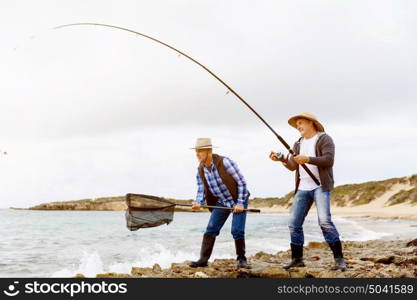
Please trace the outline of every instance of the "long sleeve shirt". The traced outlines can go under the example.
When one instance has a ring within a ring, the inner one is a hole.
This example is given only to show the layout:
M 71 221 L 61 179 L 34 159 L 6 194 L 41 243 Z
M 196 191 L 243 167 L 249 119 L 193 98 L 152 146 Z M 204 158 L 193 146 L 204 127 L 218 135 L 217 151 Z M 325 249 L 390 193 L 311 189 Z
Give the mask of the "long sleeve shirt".
M 207 181 L 208 187 L 210 191 L 218 200 L 222 205 L 229 207 L 234 207 L 235 203 L 230 192 L 228 190 L 226 186 L 222 181 L 222 180 L 214 163 L 209 167 L 203 166 L 204 174 Z M 236 163 L 230 159 L 224 156 L 223 160 L 223 164 L 226 170 L 233 178 L 236 182 L 238 187 L 238 193 L 237 204 L 242 205 L 247 202 L 248 191 L 245 179 L 241 173 Z M 205 204 L 206 198 L 204 190 L 204 182 L 197 171 L 197 183 L 198 189 L 196 198 L 196 202 L 201 204 Z
M 323 132 L 319 132 L 317 141 L 315 145 L 315 149 L 317 156 L 309 156 L 309 164 L 317 165 L 319 173 L 319 180 L 321 184 L 323 191 L 331 191 L 334 187 L 333 167 L 334 163 L 335 151 L 335 144 L 330 136 Z M 291 171 L 296 171 L 295 182 L 295 192 L 297 191 L 300 183 L 299 166 L 295 161 L 292 155 L 287 155 L 287 161 L 283 163 L 285 167 Z M 300 154 L 300 140 L 294 143 L 293 149 L 296 155 Z

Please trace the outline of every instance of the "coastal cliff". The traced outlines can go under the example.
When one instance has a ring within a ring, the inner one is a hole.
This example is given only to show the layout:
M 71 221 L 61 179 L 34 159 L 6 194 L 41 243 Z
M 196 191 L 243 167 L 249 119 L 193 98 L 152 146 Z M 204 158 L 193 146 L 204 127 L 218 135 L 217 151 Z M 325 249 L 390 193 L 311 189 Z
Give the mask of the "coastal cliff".
M 123 211 L 127 209 L 127 207 L 124 196 L 119 196 L 115 197 L 104 197 L 93 199 L 85 199 L 73 201 L 54 202 L 46 203 L 34 206 L 29 208 L 31 210 L 74 210 L 81 211 L 85 210 L 106 211 Z M 191 204 L 192 200 L 188 200 L 166 199 L 172 202 L 179 204 Z M 175 211 L 190 211 L 190 208 L 176 206 Z

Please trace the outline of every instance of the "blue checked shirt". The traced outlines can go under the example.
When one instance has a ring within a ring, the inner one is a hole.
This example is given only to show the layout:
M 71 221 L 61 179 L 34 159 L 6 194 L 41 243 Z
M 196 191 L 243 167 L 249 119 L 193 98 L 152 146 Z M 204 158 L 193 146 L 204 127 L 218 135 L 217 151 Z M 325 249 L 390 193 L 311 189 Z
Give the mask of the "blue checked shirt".
M 225 206 L 233 208 L 235 204 L 231 195 L 226 186 L 219 175 L 216 167 L 213 163 L 209 169 L 205 165 L 203 168 L 210 192 L 216 197 L 218 198 L 218 203 Z M 226 170 L 234 179 L 237 183 L 238 187 L 238 195 L 237 204 L 242 205 L 247 202 L 248 191 L 246 186 L 246 182 L 243 176 L 240 172 L 235 162 L 224 156 L 223 160 L 223 164 Z M 197 171 L 197 181 L 198 189 L 197 193 L 196 200 L 199 204 L 204 205 L 206 200 L 204 189 L 204 182 Z

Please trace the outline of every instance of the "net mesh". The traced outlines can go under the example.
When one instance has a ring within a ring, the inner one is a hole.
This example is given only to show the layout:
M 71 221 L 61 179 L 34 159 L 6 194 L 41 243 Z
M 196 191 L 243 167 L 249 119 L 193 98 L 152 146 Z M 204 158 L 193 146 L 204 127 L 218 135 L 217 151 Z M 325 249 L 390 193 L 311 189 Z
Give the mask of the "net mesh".
M 169 224 L 173 219 L 175 204 L 163 198 L 154 196 L 139 194 L 126 194 L 126 201 L 127 207 L 125 215 L 127 228 L 132 232 L 141 228 L 146 228 L 159 226 L 163 224 Z

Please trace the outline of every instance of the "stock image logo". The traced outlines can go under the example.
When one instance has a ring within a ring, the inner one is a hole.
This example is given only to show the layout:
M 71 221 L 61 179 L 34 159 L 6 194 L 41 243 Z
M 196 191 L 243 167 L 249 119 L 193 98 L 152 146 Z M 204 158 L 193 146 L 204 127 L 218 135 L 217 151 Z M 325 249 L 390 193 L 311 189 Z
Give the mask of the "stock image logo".
M 89 282 L 85 281 L 77 282 L 44 282 L 35 280 L 24 283 L 22 283 L 20 288 L 18 288 L 19 281 L 15 281 L 11 284 L 9 283 L 3 291 L 4 294 L 10 297 L 16 296 L 20 294 L 32 295 L 43 294 L 66 294 L 72 297 L 79 294 L 127 294 L 127 283 L 118 283 L 102 281 L 100 282 Z
M 16 290 L 16 285 L 18 285 L 19 281 L 14 281 L 13 284 L 8 285 L 8 287 L 7 289 L 3 291 L 5 295 L 10 296 L 15 296 L 19 294 L 20 292 L 17 288 Z

